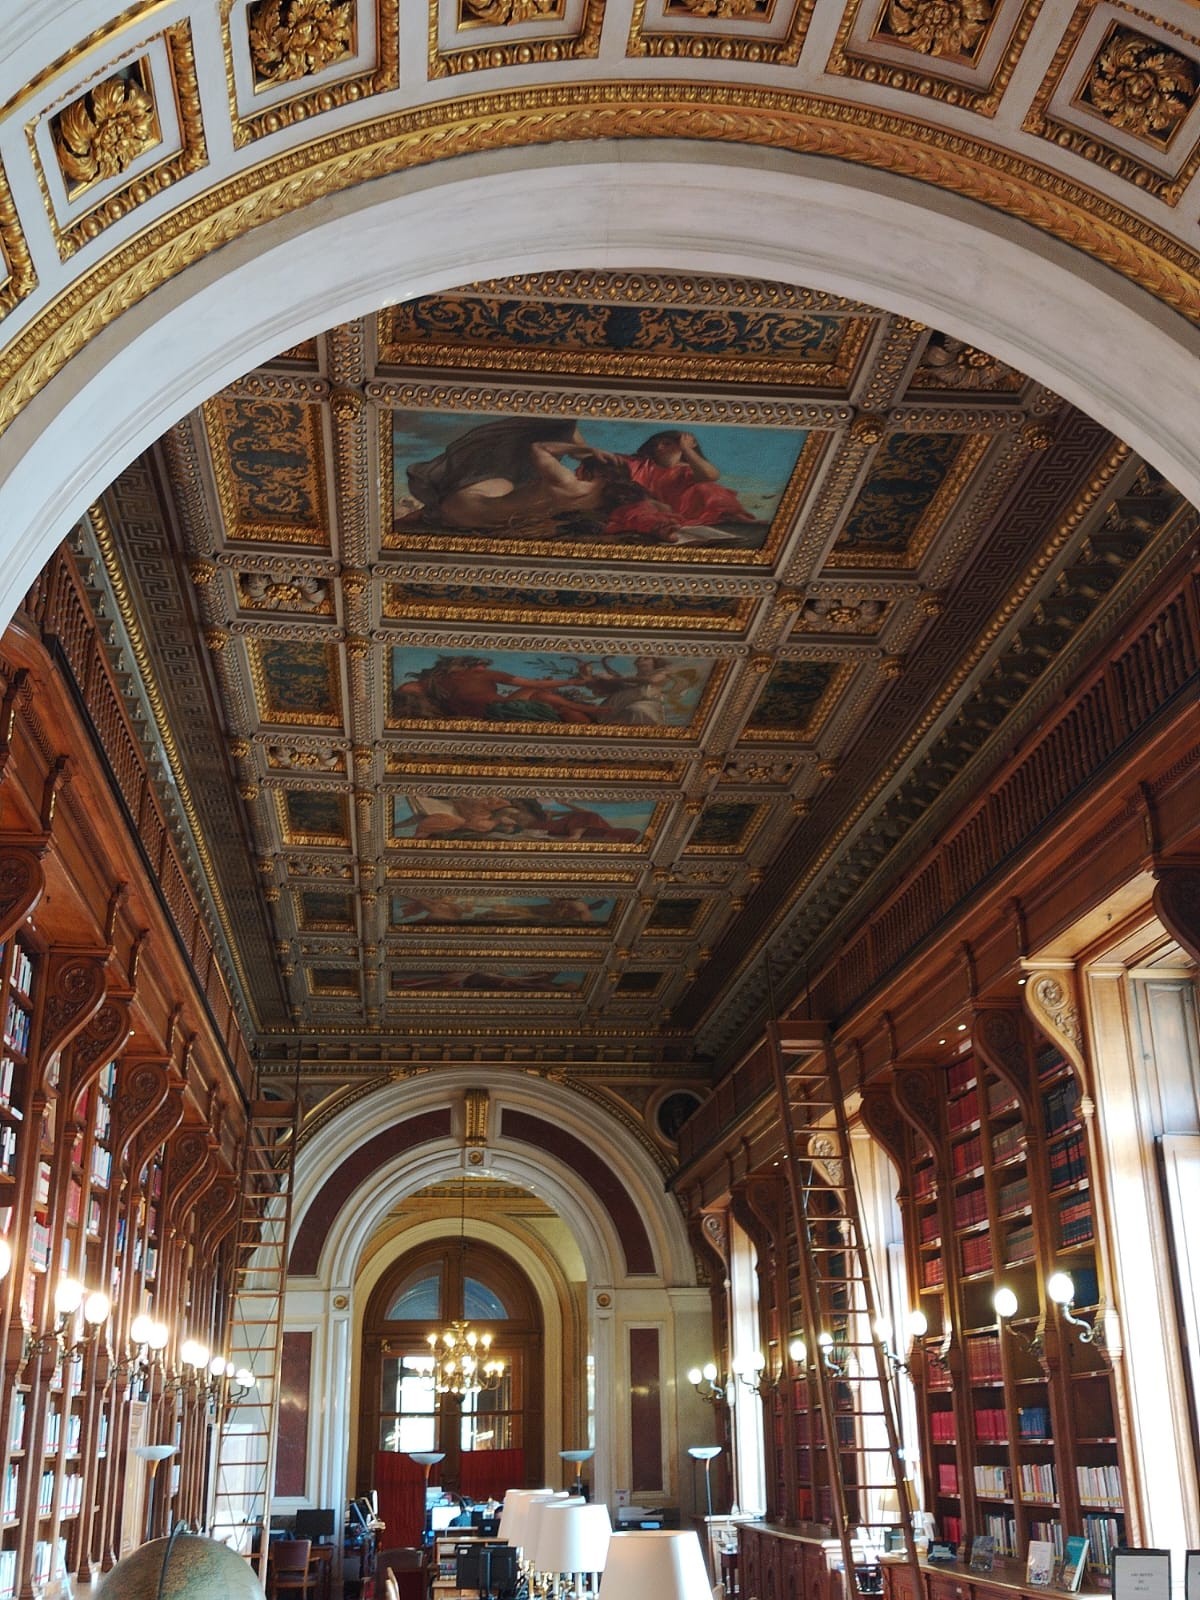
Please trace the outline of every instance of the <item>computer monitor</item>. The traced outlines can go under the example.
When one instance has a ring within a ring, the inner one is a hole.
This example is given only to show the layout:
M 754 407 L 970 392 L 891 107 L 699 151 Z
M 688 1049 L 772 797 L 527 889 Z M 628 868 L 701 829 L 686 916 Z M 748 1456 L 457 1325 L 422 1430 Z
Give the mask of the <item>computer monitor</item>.
M 337 1531 L 337 1512 L 333 1509 L 302 1508 L 295 1513 L 294 1532 L 296 1539 L 307 1539 L 314 1543 L 323 1543 L 332 1539 Z
M 459 1515 L 459 1508 L 456 1503 L 434 1505 L 429 1510 L 430 1526 L 435 1533 L 444 1532 Z
M 498 1536 L 499 1528 L 499 1517 L 495 1514 L 489 1515 L 483 1509 L 474 1509 L 471 1513 L 471 1523 L 473 1531 L 484 1538 L 494 1539 Z
M 456 1588 L 474 1591 L 479 1595 L 504 1596 L 512 1594 L 517 1586 L 519 1572 L 516 1548 L 508 1544 L 476 1543 L 464 1543 L 456 1546 Z

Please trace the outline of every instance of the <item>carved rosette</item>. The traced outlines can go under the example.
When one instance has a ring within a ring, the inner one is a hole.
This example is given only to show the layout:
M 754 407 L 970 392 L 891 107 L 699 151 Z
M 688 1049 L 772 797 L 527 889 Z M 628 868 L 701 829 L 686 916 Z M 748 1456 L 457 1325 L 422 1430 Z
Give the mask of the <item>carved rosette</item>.
M 1027 1117 L 1032 1109 L 1033 1095 L 1030 1068 L 1022 1031 L 1020 1012 L 1011 1007 L 985 1007 L 976 1010 L 972 1025 L 972 1040 L 982 1060 L 1002 1077 L 1018 1095 Z
M 1154 910 L 1166 929 L 1193 959 L 1200 963 L 1200 866 L 1163 867 L 1157 872 L 1153 900 Z
M 1084 1051 L 1083 1031 L 1075 991 L 1074 969 L 1070 965 L 1053 969 L 1031 970 L 1023 991 L 1027 1008 L 1035 1024 L 1046 1037 L 1059 1048 L 1075 1068 L 1083 1095 L 1090 1099 L 1091 1087 L 1091 1070 Z
M 105 953 L 90 955 L 57 953 L 51 954 L 46 971 L 47 997 L 45 1002 L 41 1048 L 43 1062 L 47 1062 L 84 1027 L 103 1002 L 105 994 Z
M 826 1182 L 833 1188 L 840 1188 L 844 1181 L 844 1164 L 839 1152 L 839 1146 L 833 1138 L 825 1133 L 813 1133 L 808 1140 L 807 1154 Z
M 45 885 L 44 871 L 37 846 L 9 845 L 0 848 L 0 938 L 7 939 L 18 925 L 39 900 Z

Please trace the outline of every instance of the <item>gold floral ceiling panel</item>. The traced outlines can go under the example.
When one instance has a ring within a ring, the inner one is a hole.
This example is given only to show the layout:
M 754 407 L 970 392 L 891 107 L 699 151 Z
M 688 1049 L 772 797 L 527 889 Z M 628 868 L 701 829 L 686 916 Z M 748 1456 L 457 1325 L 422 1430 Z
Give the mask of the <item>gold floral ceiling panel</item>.
M 595 273 L 489 283 L 408 303 L 284 353 L 185 420 L 113 486 L 85 534 L 146 664 L 151 708 L 265 1046 L 299 1028 L 379 1047 L 450 1038 L 465 1059 L 485 1059 L 505 1040 L 598 1038 L 673 1060 L 734 1047 L 769 949 L 782 981 L 836 935 L 847 908 L 883 891 L 942 813 L 1036 704 L 1039 678 L 1070 660 L 1078 626 L 1115 601 L 1143 546 L 1104 534 L 1115 516 L 1170 525 L 1176 502 L 1123 447 L 1043 388 L 941 331 L 797 289 L 711 278 Z

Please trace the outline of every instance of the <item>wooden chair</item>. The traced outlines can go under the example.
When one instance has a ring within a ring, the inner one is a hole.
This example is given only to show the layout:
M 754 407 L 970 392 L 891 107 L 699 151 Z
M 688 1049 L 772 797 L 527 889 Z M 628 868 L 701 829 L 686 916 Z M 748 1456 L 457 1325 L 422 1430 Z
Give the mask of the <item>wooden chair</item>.
M 396 1547 L 379 1552 L 376 1561 L 376 1594 L 381 1600 L 386 1592 L 386 1581 L 388 1573 L 392 1574 L 401 1600 L 427 1600 L 429 1589 L 429 1565 L 427 1551 L 418 1547 Z
M 270 1546 L 268 1568 L 268 1594 L 272 1600 L 281 1595 L 308 1595 L 316 1590 L 317 1574 L 310 1571 L 311 1541 L 306 1539 L 277 1541 Z

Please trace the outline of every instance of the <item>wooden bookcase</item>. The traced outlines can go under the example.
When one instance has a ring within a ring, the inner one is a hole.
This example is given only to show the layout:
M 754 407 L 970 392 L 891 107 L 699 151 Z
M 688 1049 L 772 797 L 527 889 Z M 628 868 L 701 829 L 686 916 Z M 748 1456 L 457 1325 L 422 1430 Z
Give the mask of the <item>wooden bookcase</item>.
M 926 1078 L 920 1094 L 896 1092 L 910 1124 L 910 1193 L 906 1246 L 912 1303 L 925 1313 L 929 1328 L 914 1350 L 913 1379 L 918 1395 L 926 1494 L 941 1538 L 958 1545 L 991 1534 L 999 1556 L 1022 1561 L 1032 1538 L 1061 1544 L 1072 1533 L 1090 1536 L 1089 1583 L 1104 1584 L 1112 1548 L 1124 1535 L 1123 1483 L 1111 1371 L 1099 1342 L 1083 1338 L 1096 1320 L 1103 1296 L 1088 1151 L 1075 1070 L 1053 1047 L 1033 1045 L 1020 1030 L 1024 1045 L 1000 1062 L 968 1040 L 947 1068 L 907 1069 L 910 1089 L 915 1073 Z M 1075 1285 L 1073 1310 L 1089 1326 L 1075 1327 L 1046 1291 L 1052 1273 L 1066 1271 Z M 1013 1292 L 1017 1309 L 1009 1318 L 999 1316 L 992 1301 L 1001 1286 Z

